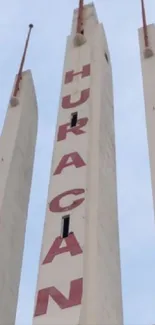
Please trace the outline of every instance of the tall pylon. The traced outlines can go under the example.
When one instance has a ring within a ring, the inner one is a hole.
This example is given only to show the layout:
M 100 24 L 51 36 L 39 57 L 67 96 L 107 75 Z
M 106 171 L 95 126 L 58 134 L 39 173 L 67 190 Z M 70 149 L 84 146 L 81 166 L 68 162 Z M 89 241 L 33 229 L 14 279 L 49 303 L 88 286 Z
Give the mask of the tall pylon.
M 142 27 L 138 31 L 139 37 L 140 57 L 142 73 L 143 85 L 144 96 L 146 121 L 147 135 L 149 153 L 150 171 L 151 180 L 152 186 L 152 193 L 153 199 L 154 213 L 155 215 L 155 150 L 154 146 L 155 132 L 155 91 L 154 92 L 155 86 L 155 68 L 154 70 L 155 64 L 155 24 L 146 24 L 143 17 L 144 22 Z M 144 32 L 144 28 L 145 24 L 147 29 L 147 39 Z M 147 54 L 146 49 L 146 45 L 148 46 L 148 50 L 150 55 L 145 55 Z M 145 16 L 145 9 L 143 3 L 143 12 L 144 10 L 143 16 Z M 146 38 L 147 44 L 145 41 Z
M 116 167 L 114 121 L 112 74 L 111 60 L 105 33 L 102 25 L 98 20 L 94 4 L 83 5 L 82 0 L 79 7 L 74 11 L 72 29 L 67 41 L 61 93 L 53 155 L 46 211 L 46 216 L 44 228 L 35 302 L 33 325 L 113 325 L 123 325 L 119 239 L 117 208 Z M 73 42 L 77 34 L 85 37 L 85 43 L 78 45 Z
M 12 92 L 14 99 L 18 98 L 15 104 L 9 101 L 9 105 L 7 111 L 0 139 L 0 227 L 0 313 L 0 325 L 14 325 L 15 322 L 19 287 L 23 255 L 25 235 L 30 193 L 34 160 L 36 142 L 38 118 L 37 109 L 37 104 L 31 70 L 23 71 L 23 68 L 30 32 L 29 33 L 24 53 L 19 71 L 15 79 L 15 83 Z

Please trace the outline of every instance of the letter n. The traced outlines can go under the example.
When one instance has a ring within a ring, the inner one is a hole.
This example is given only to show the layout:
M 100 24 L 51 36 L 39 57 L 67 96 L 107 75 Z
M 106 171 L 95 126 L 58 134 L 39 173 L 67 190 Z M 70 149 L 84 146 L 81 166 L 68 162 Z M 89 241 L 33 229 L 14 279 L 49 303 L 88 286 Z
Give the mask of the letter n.
M 75 280 L 71 281 L 70 286 L 69 297 L 67 298 L 55 287 L 54 286 L 43 289 L 38 292 L 36 307 L 34 316 L 41 316 L 47 314 L 49 300 L 50 296 L 58 306 L 62 309 L 70 308 L 71 307 L 81 305 L 82 293 L 83 280 L 84 279 L 80 278 Z

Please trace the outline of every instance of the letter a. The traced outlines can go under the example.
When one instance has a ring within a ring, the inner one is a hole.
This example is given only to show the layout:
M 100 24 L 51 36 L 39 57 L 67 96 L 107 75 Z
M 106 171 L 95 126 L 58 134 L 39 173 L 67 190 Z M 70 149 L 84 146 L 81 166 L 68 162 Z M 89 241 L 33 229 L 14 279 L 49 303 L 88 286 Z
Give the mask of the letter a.
M 82 253 L 82 250 L 74 234 L 75 233 L 70 233 L 68 237 L 64 238 L 64 239 L 61 237 L 60 236 L 56 238 L 52 245 L 43 262 L 43 264 L 51 263 L 55 257 L 56 256 L 60 254 L 67 253 L 65 252 L 70 252 L 71 256 L 74 256 Z M 66 245 L 65 247 L 60 247 L 63 241 L 65 241 Z
M 54 175 L 56 175 L 61 174 L 62 170 L 67 167 L 70 166 L 74 165 L 77 168 L 81 167 L 86 165 L 82 158 L 81 157 L 78 153 L 79 152 L 72 152 L 72 153 L 64 155 L 61 160 L 54 173 Z M 70 160 L 71 157 L 71 162 Z

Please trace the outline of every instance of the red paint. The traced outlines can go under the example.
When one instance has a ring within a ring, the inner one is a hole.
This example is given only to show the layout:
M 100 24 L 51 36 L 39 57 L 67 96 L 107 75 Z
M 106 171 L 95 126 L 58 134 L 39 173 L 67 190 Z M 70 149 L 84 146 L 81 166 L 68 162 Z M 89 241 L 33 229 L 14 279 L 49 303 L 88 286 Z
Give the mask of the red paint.
M 90 92 L 90 88 L 86 89 L 81 91 L 80 99 L 75 102 L 71 102 L 71 95 L 64 96 L 62 99 L 62 108 L 66 109 L 73 108 L 74 108 L 82 104 L 87 101 L 88 97 L 89 99 Z
M 82 30 L 84 33 L 83 26 L 83 11 L 84 5 L 83 0 L 79 0 L 79 6 L 78 15 L 77 24 L 77 28 L 76 32 L 78 33 L 82 33 Z
M 82 158 L 81 157 L 78 153 L 79 152 L 74 152 L 67 154 L 63 156 L 61 160 L 54 173 L 54 175 L 56 175 L 61 174 L 62 170 L 67 167 L 70 166 L 74 165 L 77 169 L 78 168 L 82 167 L 86 165 Z
M 70 285 L 69 298 L 67 298 L 55 287 L 54 286 L 43 289 L 38 292 L 36 307 L 34 316 L 41 316 L 47 314 L 48 305 L 49 301 L 49 297 L 51 297 L 59 307 L 59 308 L 64 309 L 79 305 L 81 304 L 82 295 L 83 283 L 82 278 L 80 278 L 75 280 L 71 281 Z
M 55 256 L 68 252 L 70 252 L 71 256 L 73 256 L 78 255 L 82 253 L 82 250 L 74 234 L 75 233 L 70 233 L 68 237 L 64 238 L 60 237 L 60 236 L 56 238 L 51 247 L 43 262 L 43 266 L 45 264 L 51 263 L 55 257 Z M 63 241 L 64 243 L 65 241 L 66 246 L 61 247 Z
M 85 200 L 85 198 L 81 198 L 73 201 L 72 202 L 71 204 L 65 207 L 62 207 L 60 204 L 61 199 L 69 195 L 73 195 L 76 196 L 84 193 L 86 191 L 83 189 L 73 189 L 62 193 L 57 196 L 50 202 L 49 206 L 49 210 L 52 212 L 62 212 L 69 211 L 76 208 L 77 207 Z
M 65 84 L 67 84 L 73 81 L 73 78 L 78 75 L 81 75 L 82 77 L 83 78 L 89 76 L 90 76 L 90 64 L 85 65 L 83 66 L 81 71 L 80 72 L 76 72 L 75 74 L 74 70 L 73 70 L 66 72 L 65 79 Z
M 77 125 L 74 127 L 70 127 L 70 123 L 69 123 L 59 126 L 58 132 L 57 141 L 61 141 L 66 139 L 67 135 L 67 133 L 71 132 L 75 134 L 76 135 L 80 135 L 86 133 L 85 131 L 81 130 L 81 128 L 82 128 L 87 124 L 88 120 L 88 118 L 82 118 L 77 121 Z
M 31 31 L 33 27 L 33 26 L 31 23 L 29 26 L 29 30 L 28 35 L 26 41 L 24 50 L 21 62 L 17 76 L 16 83 L 15 81 L 15 86 L 14 90 L 13 95 L 14 96 L 16 97 L 19 90 L 20 82 L 22 78 L 22 73 L 25 60 L 28 46 L 30 37 Z
M 144 1 L 145 0 L 141 0 L 142 14 L 143 25 L 144 37 L 144 41 L 145 47 L 148 47 L 149 45 L 148 30 L 147 28 L 146 15 Z

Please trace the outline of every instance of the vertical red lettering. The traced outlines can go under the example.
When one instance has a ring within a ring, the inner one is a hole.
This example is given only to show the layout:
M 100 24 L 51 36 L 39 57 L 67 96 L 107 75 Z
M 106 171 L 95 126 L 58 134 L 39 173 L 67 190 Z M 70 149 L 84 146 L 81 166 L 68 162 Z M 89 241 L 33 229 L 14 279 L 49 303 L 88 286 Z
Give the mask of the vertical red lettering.
M 70 123 L 69 123 L 59 126 L 58 132 L 57 141 L 61 141 L 66 139 L 67 135 L 67 133 L 70 133 L 71 132 L 76 135 L 80 135 L 85 133 L 85 131 L 80 129 L 82 128 L 87 124 L 88 120 L 88 118 L 82 118 L 77 121 L 77 125 L 74 127 L 70 127 Z
M 68 237 L 64 238 L 60 237 L 60 236 L 56 238 L 52 245 L 43 262 L 43 266 L 45 264 L 51 263 L 55 257 L 55 256 L 68 252 L 73 256 L 78 255 L 82 253 L 82 250 L 74 234 L 75 233 L 70 233 Z M 61 248 L 62 242 L 65 242 L 66 246 L 62 247 Z
M 76 196 L 84 193 L 86 191 L 83 189 L 73 189 L 62 193 L 57 196 L 50 202 L 49 206 L 49 210 L 52 212 L 65 212 L 74 209 L 80 205 L 85 199 L 86 198 L 82 198 L 75 200 L 69 205 L 65 207 L 62 207 L 60 204 L 61 199 L 69 195 L 73 195 Z
M 90 88 L 86 89 L 81 91 L 80 99 L 75 102 L 71 102 L 71 95 L 64 96 L 62 99 L 62 108 L 67 109 L 74 108 L 82 104 L 87 101 L 87 100 L 89 97 L 90 92 Z
M 47 314 L 47 313 L 49 298 L 50 297 L 54 300 L 61 309 L 65 309 L 71 307 L 76 306 L 81 304 L 82 295 L 83 283 L 82 278 L 80 278 L 75 280 L 71 281 L 70 286 L 69 298 L 67 298 L 55 287 L 54 286 L 43 289 L 38 292 L 36 307 L 35 312 L 35 317 Z
M 64 155 L 60 161 L 59 165 L 57 167 L 54 173 L 54 175 L 57 175 L 61 173 L 63 169 L 69 166 L 75 165 L 74 166 L 77 168 L 79 168 L 86 165 L 82 158 L 81 157 L 78 153 L 79 152 L 74 152 Z
M 73 70 L 66 72 L 65 79 L 65 84 L 69 83 L 73 81 L 74 76 L 81 75 L 82 78 L 89 76 L 90 76 L 90 64 L 85 65 L 83 66 L 81 71 L 80 72 L 76 72 L 75 74 L 74 70 Z

